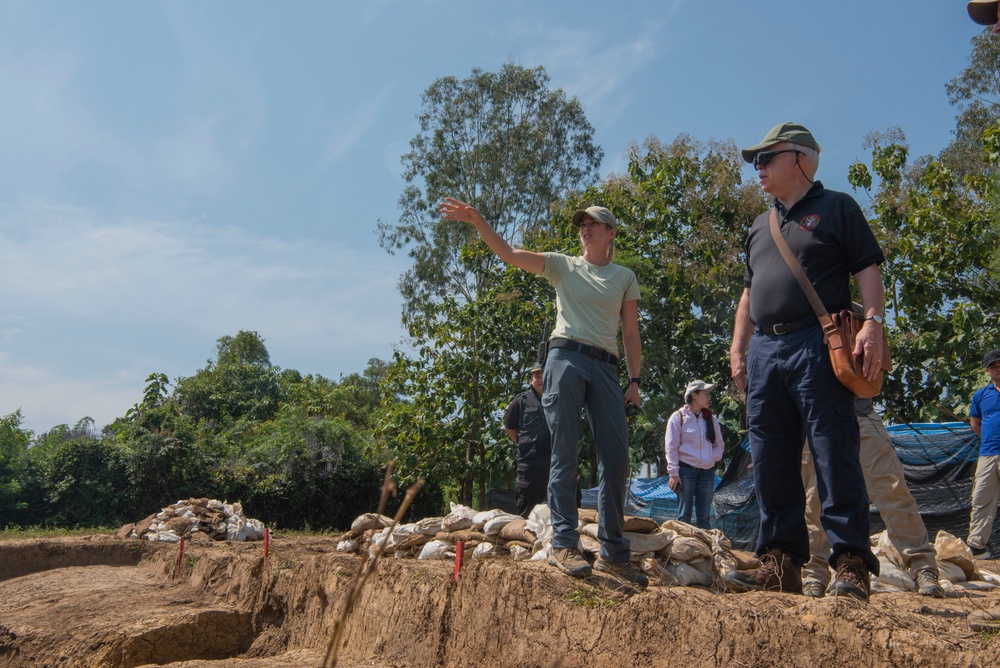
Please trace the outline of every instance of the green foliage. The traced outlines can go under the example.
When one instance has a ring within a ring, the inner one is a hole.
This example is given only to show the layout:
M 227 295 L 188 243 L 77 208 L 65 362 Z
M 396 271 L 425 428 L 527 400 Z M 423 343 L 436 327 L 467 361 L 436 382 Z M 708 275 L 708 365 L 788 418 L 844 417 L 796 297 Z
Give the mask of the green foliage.
M 497 74 L 476 70 L 464 81 L 449 76 L 436 81 L 424 92 L 419 131 L 403 161 L 407 186 L 399 201 L 401 216 L 398 225 L 380 224 L 381 243 L 390 253 L 407 247 L 414 264 L 399 283 L 404 302 L 403 318 L 415 355 L 411 358 L 397 352 L 386 374 L 378 432 L 381 457 L 394 459 L 407 479 L 422 475 L 455 482 L 460 502 L 471 503 L 474 485 L 479 484 L 479 504 L 485 503 L 485 488 L 498 469 L 510 470 L 510 447 L 499 425 L 505 404 L 526 384 L 526 373 L 543 332 L 547 297 L 545 282 L 504 267 L 467 224 L 439 220 L 435 205 L 447 195 L 473 203 L 506 239 L 520 245 L 547 223 L 551 203 L 567 190 L 586 186 L 594 180 L 603 152 L 592 143 L 593 131 L 578 101 L 548 87 L 549 79 L 543 68 L 529 69 L 507 64 Z
M 990 127 L 1000 122 L 1000 40 L 987 31 L 976 35 L 971 41 L 972 47 L 968 67 L 946 86 L 950 102 L 959 108 L 953 142 L 940 154 L 940 160 L 961 179 L 969 175 L 980 175 L 997 176 L 996 163 L 989 163 L 984 156 L 984 132 Z
M 968 185 L 970 178 L 960 179 L 943 161 L 927 160 L 908 166 L 905 139 L 897 129 L 890 137 L 873 135 L 868 139 L 872 150 L 872 170 L 880 180 L 874 199 L 872 225 L 888 260 L 881 268 L 887 289 L 887 310 L 895 367 L 889 375 L 881 398 L 885 405 L 907 421 L 952 419 L 951 412 L 965 413 L 973 390 L 983 381 L 978 365 L 983 351 L 995 345 L 993 328 L 1000 306 L 1000 287 L 989 269 L 991 255 L 998 242 L 995 211 Z M 858 164 L 851 172 L 856 174 L 869 169 Z

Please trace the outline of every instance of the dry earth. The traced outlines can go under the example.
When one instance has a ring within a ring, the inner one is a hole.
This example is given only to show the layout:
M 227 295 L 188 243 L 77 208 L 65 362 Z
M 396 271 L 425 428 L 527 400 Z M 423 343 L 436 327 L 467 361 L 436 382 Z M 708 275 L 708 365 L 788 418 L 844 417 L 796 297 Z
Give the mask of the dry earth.
M 343 667 L 494 666 L 504 668 L 559 665 L 563 668 L 629 666 L 799 666 L 811 668 L 831 666 L 993 666 L 1000 663 L 1000 638 L 970 631 L 965 617 L 974 610 L 1000 605 L 1000 592 L 977 592 L 937 600 L 903 593 L 878 593 L 866 605 L 844 599 L 813 599 L 783 594 L 718 594 L 703 588 L 656 588 L 629 597 L 615 592 L 608 581 L 580 583 L 540 563 L 503 559 L 467 564 L 456 584 L 450 563 L 385 559 L 369 581 L 347 625 L 338 665 Z M 0 666 L 94 666 L 127 667 L 155 664 L 189 668 L 252 668 L 320 665 L 333 623 L 340 612 L 347 585 L 362 562 L 360 556 L 336 554 L 332 538 L 274 538 L 265 564 L 261 544 L 188 544 L 179 573 L 175 573 L 178 547 L 95 536 L 83 538 L 0 542 Z M 997 562 L 984 562 L 983 566 L 996 571 Z

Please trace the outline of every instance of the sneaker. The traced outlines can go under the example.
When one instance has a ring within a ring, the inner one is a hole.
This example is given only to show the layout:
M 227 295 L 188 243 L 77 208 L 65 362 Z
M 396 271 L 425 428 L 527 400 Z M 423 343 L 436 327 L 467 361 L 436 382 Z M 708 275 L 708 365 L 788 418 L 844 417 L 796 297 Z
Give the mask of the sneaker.
M 770 591 L 790 593 L 802 593 L 801 567 L 793 562 L 791 558 L 779 549 L 773 548 L 761 555 L 760 560 L 761 564 L 757 569 L 738 571 L 731 571 L 727 573 L 724 579 L 729 589 L 736 592 L 759 591 Z
M 548 564 L 555 566 L 560 570 L 568 575 L 578 578 L 585 578 L 591 575 L 592 569 L 589 563 L 577 548 L 552 548 L 547 559 Z
M 802 592 L 804 596 L 815 598 L 824 598 L 826 591 L 826 585 L 819 581 L 815 580 L 808 580 L 803 582 L 802 587 Z
M 1000 631 L 1000 607 L 994 607 L 994 608 L 976 611 L 968 615 L 967 621 L 971 629 L 975 632 L 995 632 Z
M 636 568 L 629 562 L 610 562 L 598 557 L 593 566 L 593 570 L 611 575 L 641 589 L 645 589 L 648 585 L 648 579 L 646 575 Z
M 862 557 L 852 555 L 848 553 L 844 553 L 838 556 L 835 576 L 832 587 L 832 593 L 836 596 L 845 596 L 852 597 L 863 602 L 867 602 L 870 594 L 870 574 L 867 564 Z
M 916 575 L 916 582 L 918 589 L 918 593 L 923 596 L 928 596 L 936 598 L 945 598 L 945 591 L 939 583 L 938 573 L 930 569 L 925 569 L 920 571 Z
M 973 559 L 993 559 L 992 555 L 988 547 L 977 548 L 970 545 L 970 549 L 972 553 Z

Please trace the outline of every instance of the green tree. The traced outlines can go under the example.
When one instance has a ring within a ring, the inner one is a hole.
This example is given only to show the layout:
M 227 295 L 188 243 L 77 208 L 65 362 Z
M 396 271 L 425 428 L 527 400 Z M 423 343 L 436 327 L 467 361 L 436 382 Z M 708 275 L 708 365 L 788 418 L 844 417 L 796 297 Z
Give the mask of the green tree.
M 257 332 L 240 331 L 235 337 L 225 336 L 218 340 L 216 361 L 209 360 L 206 367 L 191 377 L 178 379 L 173 398 L 179 405 L 181 411 L 195 419 L 205 421 L 211 429 L 221 424 L 231 427 L 238 419 L 247 422 L 267 420 L 277 412 L 282 395 L 281 370 L 272 364 L 263 339 Z
M 975 36 L 971 41 L 972 47 L 967 68 L 946 86 L 950 102 L 959 108 L 953 140 L 941 153 L 940 161 L 959 177 L 959 186 L 963 177 L 981 175 L 996 176 L 996 161 L 991 165 L 984 157 L 984 134 L 988 128 L 1000 122 L 1000 39 L 987 31 Z
M 854 188 L 872 189 L 874 174 L 879 180 L 872 204 L 872 225 L 888 259 L 881 269 L 887 289 L 886 303 L 894 365 L 881 394 L 883 403 L 907 421 L 952 419 L 952 413 L 965 414 L 973 389 L 982 381 L 979 369 L 982 352 L 994 346 L 994 325 L 1000 312 L 1000 285 L 989 270 L 990 256 L 1000 240 L 995 222 L 996 209 L 990 206 L 984 192 L 978 189 L 988 181 L 967 177 L 963 181 L 942 161 L 927 158 L 909 165 L 907 144 L 901 130 L 895 129 L 889 133 L 869 135 L 868 144 L 872 151 L 871 167 L 855 162 L 848 177 Z
M 507 452 L 499 447 L 501 402 L 509 401 L 515 384 L 520 385 L 540 336 L 545 313 L 544 300 L 532 298 L 542 287 L 506 269 L 463 223 L 440 220 L 435 205 L 447 195 L 473 203 L 507 240 L 520 246 L 534 231 L 548 224 L 551 204 L 567 191 L 594 183 L 603 152 L 592 143 L 593 131 L 579 102 L 550 87 L 544 68 L 527 69 L 508 63 L 497 74 L 476 70 L 464 81 L 449 76 L 436 81 L 424 92 L 419 134 L 410 142 L 411 151 L 402 157 L 407 185 L 399 200 L 400 220 L 396 225 L 379 224 L 381 245 L 390 253 L 406 248 L 414 263 L 399 283 L 404 302 L 403 316 L 415 357 L 397 353 L 385 377 L 383 418 L 379 432 L 386 456 L 395 458 L 409 475 L 432 473 L 457 482 L 459 500 L 471 504 L 475 482 L 479 485 L 479 504 L 485 503 L 485 490 L 494 466 Z
M 31 431 L 22 427 L 23 416 L 20 409 L 13 413 L 0 417 L 0 527 L 9 523 L 17 524 L 17 517 L 27 508 L 27 503 L 22 496 L 22 486 L 21 475 L 24 468 L 24 460 L 33 435 Z

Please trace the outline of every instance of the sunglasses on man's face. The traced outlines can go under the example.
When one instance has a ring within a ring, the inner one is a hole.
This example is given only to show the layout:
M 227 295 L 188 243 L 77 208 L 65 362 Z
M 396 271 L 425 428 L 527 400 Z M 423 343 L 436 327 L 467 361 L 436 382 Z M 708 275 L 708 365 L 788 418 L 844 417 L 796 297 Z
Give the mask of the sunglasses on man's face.
M 777 156 L 784 153 L 791 153 L 802 154 L 802 152 L 794 149 L 784 149 L 786 150 L 768 151 L 762 151 L 754 155 L 753 162 L 753 167 L 758 169 L 764 167 Z

